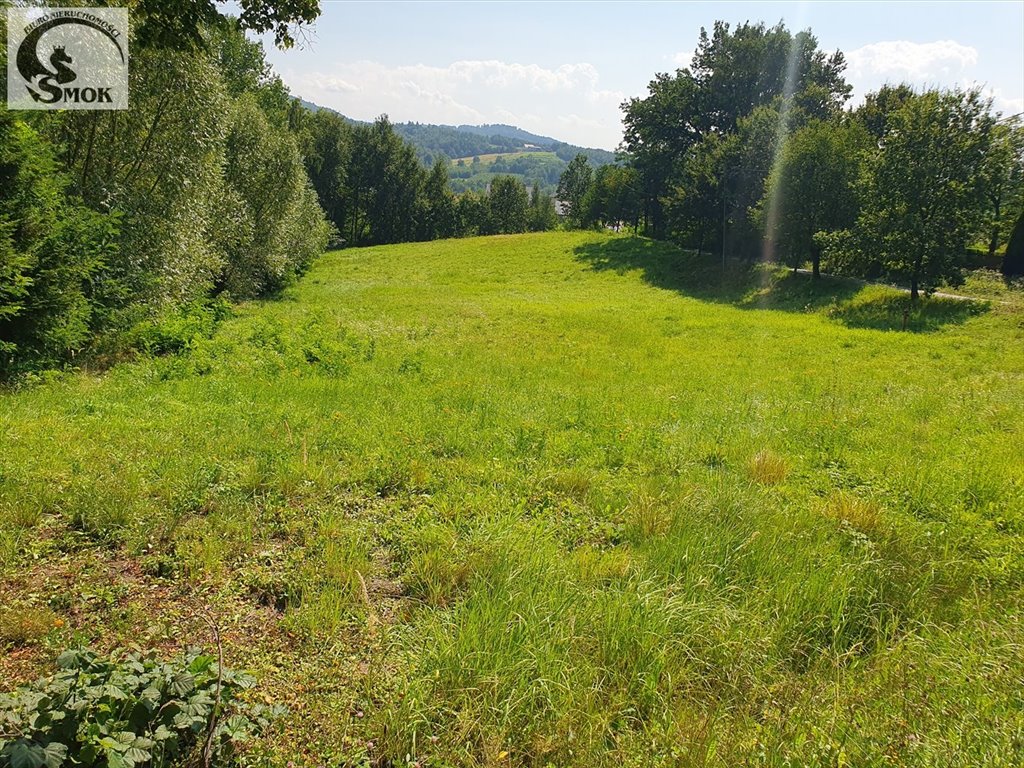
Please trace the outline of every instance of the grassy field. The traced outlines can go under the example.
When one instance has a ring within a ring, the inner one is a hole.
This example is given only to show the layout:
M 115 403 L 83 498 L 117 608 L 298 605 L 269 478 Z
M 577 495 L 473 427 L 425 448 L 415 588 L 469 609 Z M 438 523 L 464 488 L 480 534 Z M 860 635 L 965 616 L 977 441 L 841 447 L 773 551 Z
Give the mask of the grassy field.
M 493 164 L 499 157 L 509 161 L 522 157 L 528 157 L 551 161 L 559 161 L 555 153 L 550 151 L 529 150 L 524 151 L 501 153 L 494 153 L 478 155 L 481 165 L 486 167 Z M 473 156 L 469 156 L 462 158 L 456 158 L 451 160 L 451 165 L 456 166 L 461 159 L 467 167 L 472 164 Z
M 536 184 L 544 193 L 554 194 L 559 177 L 568 164 L 553 152 L 527 151 L 522 152 L 481 155 L 479 163 L 472 163 L 472 158 L 462 158 L 451 161 L 450 176 L 450 187 L 457 193 L 471 190 L 482 191 L 498 176 L 511 175 L 523 182 L 529 190 Z M 495 164 L 500 160 L 502 164 Z
M 283 766 L 1016 766 L 1024 763 L 1024 308 L 1021 292 L 978 279 L 966 287 L 991 301 L 927 300 L 904 316 L 907 298 L 893 289 L 824 282 L 768 268 L 728 272 L 650 240 L 581 233 L 551 233 L 391 246 L 331 253 L 279 301 L 248 304 L 182 355 L 141 359 L 104 373 L 63 375 L 0 398 L 0 680 L 19 682 L 46 671 L 59 649 L 78 643 L 175 649 L 210 642 L 200 611 L 209 610 L 223 629 L 228 660 L 257 674 L 259 697 L 289 705 L 290 713 L 245 762 Z

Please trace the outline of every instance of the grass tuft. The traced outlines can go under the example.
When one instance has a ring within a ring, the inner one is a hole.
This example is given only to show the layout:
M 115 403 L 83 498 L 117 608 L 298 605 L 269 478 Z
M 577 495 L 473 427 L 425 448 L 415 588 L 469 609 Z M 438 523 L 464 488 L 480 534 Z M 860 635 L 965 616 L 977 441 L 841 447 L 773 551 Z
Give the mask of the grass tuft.
M 750 477 L 757 483 L 770 486 L 780 484 L 785 481 L 789 471 L 788 464 L 783 457 L 769 450 L 761 450 L 751 457 L 747 464 L 747 470 Z

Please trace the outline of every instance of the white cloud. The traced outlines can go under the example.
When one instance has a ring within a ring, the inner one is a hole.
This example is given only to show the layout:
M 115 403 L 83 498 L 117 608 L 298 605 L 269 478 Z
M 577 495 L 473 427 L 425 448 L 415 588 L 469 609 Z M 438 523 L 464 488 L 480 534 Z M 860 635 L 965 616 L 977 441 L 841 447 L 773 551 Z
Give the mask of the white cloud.
M 1006 115 L 1024 112 L 1024 100 L 1020 94 L 1014 95 L 979 81 L 976 75 L 979 63 L 979 50 L 949 39 L 925 43 L 916 43 L 900 40 L 878 42 L 862 46 L 846 54 L 848 65 L 846 77 L 855 87 L 855 104 L 865 95 L 886 83 L 906 82 L 916 87 L 965 88 L 979 87 L 985 95 L 992 98 L 994 108 Z
M 963 45 L 952 40 L 944 40 L 927 43 L 918 43 L 902 40 L 872 43 L 846 53 L 849 77 L 854 80 L 884 76 L 892 80 L 907 80 L 914 82 L 948 80 L 978 63 L 978 52 L 975 48 Z
M 579 144 L 613 149 L 621 139 L 621 116 L 619 105 L 625 97 L 622 92 L 600 88 L 600 73 L 590 63 L 569 63 L 553 68 L 492 60 L 461 60 L 445 66 L 414 65 L 392 66 L 366 61 L 339 62 L 328 72 L 297 72 L 286 69 L 281 73 L 293 93 L 357 119 L 371 119 L 385 112 L 395 123 L 412 120 L 427 123 L 510 123 L 531 131 L 551 136 L 553 121 L 540 115 L 554 116 L 554 124 L 565 131 L 554 138 Z

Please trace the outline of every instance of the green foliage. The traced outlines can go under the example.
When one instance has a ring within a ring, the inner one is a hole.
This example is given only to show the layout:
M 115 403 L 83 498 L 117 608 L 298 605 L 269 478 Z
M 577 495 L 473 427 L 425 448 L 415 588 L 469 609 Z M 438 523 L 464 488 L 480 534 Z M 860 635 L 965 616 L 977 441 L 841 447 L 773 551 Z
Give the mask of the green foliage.
M 455 197 L 449 189 L 448 164 L 445 160 L 437 160 L 433 166 L 424 183 L 421 239 L 429 240 L 454 236 L 458 230 L 458 221 Z
M 285 129 L 273 126 L 252 98 L 242 97 L 235 103 L 233 119 L 227 134 L 225 180 L 230 200 L 235 201 L 221 221 L 232 228 L 226 251 L 226 262 L 220 284 L 236 296 L 249 297 L 274 293 L 307 268 L 313 258 L 325 249 L 329 238 L 329 229 L 311 191 L 294 138 Z
M 7 113 L 0 115 L 0 276 L 0 378 L 27 367 L 53 365 L 86 347 L 99 321 L 101 293 L 95 289 L 116 253 L 119 216 L 92 212 L 66 193 L 69 181 L 57 162 L 52 149 L 31 126 Z
M 86 204 L 95 209 L 113 208 L 122 215 L 121 236 L 104 281 L 110 309 L 124 309 L 129 303 L 152 310 L 166 304 L 191 301 L 209 292 L 224 262 L 210 235 L 217 225 L 213 203 L 221 197 L 224 138 L 230 111 L 224 88 L 212 62 L 205 54 L 143 49 L 133 53 L 129 85 L 132 95 L 132 108 L 123 112 L 68 112 L 52 127 L 58 141 L 66 148 L 64 160 Z
M 564 202 L 566 206 L 566 217 L 572 226 L 579 227 L 583 225 L 586 215 L 585 201 L 592 182 L 593 171 L 585 154 L 579 153 L 569 164 L 560 177 L 556 194 L 559 200 Z
M 183 50 L 201 48 L 204 42 L 203 33 L 206 28 L 229 23 L 216 7 L 224 0 L 138 0 L 132 10 L 140 18 L 136 34 L 140 45 Z M 278 47 L 288 48 L 295 44 L 293 27 L 312 23 L 320 14 L 319 0 L 248 0 L 243 6 L 238 22 L 241 28 L 258 33 L 273 32 Z
M 887 276 L 908 281 L 915 299 L 921 286 L 931 290 L 945 281 L 955 284 L 962 279 L 962 255 L 984 220 L 984 169 L 994 121 L 988 105 L 978 91 L 926 92 L 908 99 L 889 118 L 887 131 L 867 167 L 861 212 L 855 225 L 849 254 L 835 254 L 839 260 L 856 266 L 861 275 L 875 268 Z
M 413 240 L 417 232 L 416 207 L 422 191 L 426 174 L 416 157 L 414 150 L 395 133 L 385 114 L 371 125 L 352 128 L 350 160 L 345 173 L 347 195 L 352 202 L 348 221 L 342 230 L 343 223 L 334 221 L 350 244 L 389 243 Z
M 456 206 L 459 230 L 459 235 L 474 235 L 488 233 L 488 199 L 485 193 L 466 192 L 458 196 Z
M 583 200 L 584 217 L 582 222 L 586 225 L 597 223 L 617 229 L 624 223 L 636 226 L 640 214 L 639 185 L 639 177 L 636 169 L 613 165 L 604 165 L 597 169 L 594 179 Z
M 205 47 L 213 61 L 229 96 L 234 99 L 246 94 L 256 98 L 263 113 L 274 124 L 280 126 L 286 124 L 289 111 L 293 102 L 284 83 L 267 62 L 262 45 L 247 38 L 242 32 L 244 28 L 238 19 L 228 18 L 224 23 L 212 27 L 208 30 Z
M 759 211 L 766 238 L 784 263 L 797 268 L 807 261 L 812 261 L 814 276 L 819 275 L 821 250 L 815 235 L 820 232 L 830 232 L 848 228 L 856 219 L 858 208 L 858 183 L 861 177 L 862 156 L 869 145 L 867 134 L 857 122 L 848 122 L 841 125 L 814 120 L 788 138 L 778 158 Z
M 194 347 L 204 339 L 211 338 L 218 323 L 232 314 L 231 306 L 225 297 L 221 296 L 216 299 L 208 301 L 198 301 L 179 308 L 161 317 L 142 321 L 128 332 L 127 341 L 130 346 L 146 353 L 155 355 L 179 353 Z
M 986 155 L 982 172 L 985 199 L 987 206 L 983 236 L 987 234 L 989 259 L 993 259 L 999 247 L 1008 242 L 1016 220 L 1024 210 L 1024 124 L 1017 116 L 996 123 L 992 129 L 991 145 Z
M 194 651 L 173 662 L 159 662 L 152 656 L 129 653 L 106 659 L 88 650 L 72 650 L 59 655 L 56 674 L 0 697 L 0 768 L 56 768 L 68 764 L 114 768 L 157 767 L 169 766 L 203 743 L 211 725 L 214 757 L 220 764 L 237 751 L 238 747 L 261 733 L 284 710 L 245 703 L 240 696 L 255 684 L 253 678 L 218 665 L 215 657 Z
M 552 152 L 533 150 L 502 154 L 490 154 L 482 155 L 479 163 L 469 164 L 466 158 L 459 158 L 452 164 L 450 185 L 456 193 L 472 190 L 483 191 L 496 175 L 515 175 L 528 187 L 539 186 L 544 192 L 554 193 L 561 173 L 565 170 L 567 163 Z
M 882 140 L 889 130 L 891 116 L 907 102 L 915 98 L 916 94 L 912 86 L 905 84 L 894 85 L 883 85 L 879 90 L 866 95 L 864 103 L 855 109 L 853 113 L 854 117 L 863 124 L 870 135 L 877 141 Z
M 354 210 L 347 191 L 348 166 L 352 144 L 349 127 L 339 115 L 323 110 L 311 113 L 300 109 L 293 112 L 293 122 L 292 129 L 296 132 L 300 150 L 311 184 L 328 219 L 341 234 L 350 232 L 348 221 Z
M 492 183 L 488 199 L 488 232 L 496 234 L 508 234 L 526 232 L 529 220 L 529 199 L 527 191 L 522 182 L 512 176 L 498 176 Z
M 1018 277 L 1024 274 L 1024 210 L 1018 217 L 1009 239 L 1002 263 L 1001 272 L 1005 277 Z
M 29 123 L 6 114 L 0 118 L 0 312 L 0 376 L 7 378 L 27 370 L 58 365 L 113 347 L 109 339 L 142 320 L 164 317 L 226 288 L 240 298 L 274 293 L 304 271 L 328 244 L 333 234 L 306 177 L 292 125 L 291 101 L 281 81 L 271 72 L 260 45 L 246 40 L 238 24 L 225 22 L 206 29 L 205 45 L 178 50 L 146 44 L 134 48 L 129 76 L 133 105 L 127 111 L 47 113 Z
M 555 208 L 553 196 L 541 192 L 539 186 L 535 185 L 530 194 L 530 205 L 528 217 L 528 228 L 532 233 L 554 229 L 557 224 L 557 214 Z
M 659 73 L 650 84 L 648 96 L 624 102 L 624 144 L 639 174 L 646 223 L 658 238 L 672 235 L 665 209 L 667 197 L 675 223 L 701 248 L 710 231 L 711 210 L 735 209 L 732 218 L 741 226 L 734 248 L 746 256 L 760 250 L 756 231 L 746 226 L 750 209 L 760 200 L 776 140 L 785 132 L 784 118 L 797 125 L 810 119 L 829 119 L 837 116 L 852 90 L 842 77 L 846 62 L 841 52 L 828 55 L 818 49 L 816 38 L 808 31 L 792 34 L 781 23 L 768 29 L 763 23 L 731 26 L 719 20 L 710 34 L 703 28 L 690 67 L 677 70 L 674 76 Z M 722 151 L 736 136 L 742 140 L 733 150 L 741 156 L 717 167 L 717 183 L 708 183 L 708 158 Z M 764 130 L 768 109 L 774 110 L 776 118 L 769 131 Z M 706 148 L 694 150 L 701 142 L 711 142 Z

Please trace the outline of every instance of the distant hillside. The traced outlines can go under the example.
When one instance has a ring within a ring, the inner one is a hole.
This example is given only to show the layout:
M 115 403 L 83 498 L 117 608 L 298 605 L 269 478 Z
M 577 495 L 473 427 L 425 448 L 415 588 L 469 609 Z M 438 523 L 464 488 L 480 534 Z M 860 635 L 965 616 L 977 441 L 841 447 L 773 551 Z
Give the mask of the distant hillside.
M 527 149 L 528 144 L 547 151 L 552 151 L 561 159 L 567 162 L 580 152 L 584 153 L 595 167 L 615 162 L 615 153 L 603 149 L 585 148 L 529 132 L 514 126 L 502 124 L 453 126 L 408 122 L 393 124 L 396 132 L 415 146 L 421 161 L 429 165 L 442 155 L 450 159 L 469 158 L 482 155 L 517 152 Z M 323 109 L 339 114 L 335 110 L 301 99 L 301 105 L 312 111 Z M 342 116 L 353 124 L 365 122 Z
M 558 143 L 555 139 L 531 133 L 517 127 L 505 124 L 474 125 L 457 125 L 457 130 L 484 136 L 499 136 L 514 139 L 524 143 L 531 143 L 543 147 Z

